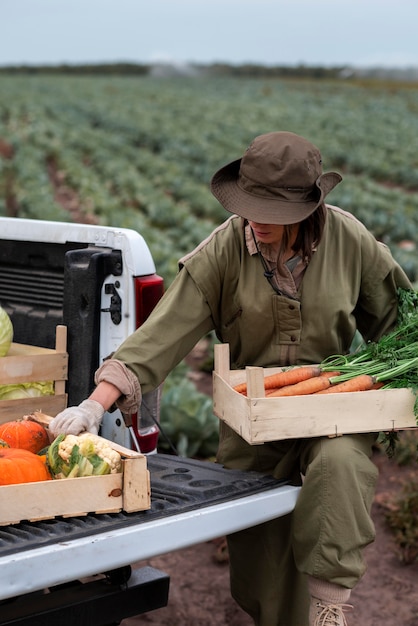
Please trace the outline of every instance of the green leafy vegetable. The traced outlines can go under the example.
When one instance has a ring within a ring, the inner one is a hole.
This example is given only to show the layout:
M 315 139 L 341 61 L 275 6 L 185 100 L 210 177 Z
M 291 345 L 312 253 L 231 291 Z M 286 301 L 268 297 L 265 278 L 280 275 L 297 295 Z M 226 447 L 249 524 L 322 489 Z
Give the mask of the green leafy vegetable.
M 58 474 L 61 470 L 63 464 L 63 460 L 59 454 L 59 445 L 65 438 L 65 434 L 59 434 L 55 439 L 48 448 L 47 453 L 47 462 L 50 469 L 53 474 Z
M 0 357 L 7 355 L 11 345 L 13 338 L 13 326 L 9 316 L 5 310 L 0 306 Z
M 410 388 L 417 397 L 414 408 L 415 415 L 418 419 L 418 293 L 413 290 L 398 289 L 398 314 L 396 326 L 393 331 L 385 335 L 378 342 L 370 342 L 356 351 L 347 355 L 334 355 L 324 360 L 321 364 L 321 368 L 325 371 L 339 370 L 339 374 L 330 379 L 333 384 L 350 379 L 361 374 L 371 375 L 376 382 L 385 382 L 383 389 L 400 388 Z
M 176 448 L 179 455 L 185 457 L 192 457 L 197 456 L 206 458 L 214 456 L 217 450 L 219 434 L 219 420 L 213 413 L 212 398 L 198 391 L 192 381 L 187 378 L 188 368 L 183 361 L 172 371 L 165 382 L 162 396 L 160 420 L 163 431 Z M 171 449 L 164 438 L 160 436 L 159 447 L 164 450 Z
M 121 472 L 121 457 L 119 453 L 112 449 L 111 445 L 105 440 L 90 433 L 84 433 L 78 436 L 61 434 L 52 442 L 48 449 L 47 456 L 47 461 L 54 478 L 69 478 L 93 476 L 97 476 Z
M 12 384 L 0 385 L 0 400 L 8 400 L 21 399 L 33 397 L 41 397 L 47 395 L 54 395 L 54 385 L 52 381 L 47 381 L 45 382 L 39 382 Z

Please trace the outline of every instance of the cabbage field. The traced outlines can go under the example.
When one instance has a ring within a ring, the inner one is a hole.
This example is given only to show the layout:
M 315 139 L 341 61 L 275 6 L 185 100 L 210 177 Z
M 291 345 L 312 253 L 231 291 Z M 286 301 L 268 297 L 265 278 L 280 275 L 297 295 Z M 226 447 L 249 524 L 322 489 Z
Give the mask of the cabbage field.
M 0 74 L 0 215 L 69 221 L 74 220 L 132 228 L 143 234 L 151 249 L 158 271 L 169 285 L 177 269 L 177 260 L 228 216 L 209 193 L 209 180 L 221 165 L 240 157 L 254 136 L 274 130 L 289 130 L 303 135 L 321 148 L 325 170 L 336 169 L 345 179 L 329 196 L 329 201 L 353 213 L 365 223 L 379 239 L 387 243 L 412 280 L 418 283 L 418 262 L 415 244 L 418 240 L 418 86 L 413 84 L 287 79 L 211 78 L 173 78 L 46 75 L 7 76 Z M 164 428 L 182 455 L 209 455 L 216 451 L 218 421 L 213 415 L 209 399 L 198 394 L 181 365 L 166 381 L 161 418 Z
M 175 78 L 44 75 L 4 75 L 0 77 L 0 215 L 69 221 L 75 219 L 132 228 L 141 232 L 149 244 L 159 272 L 169 284 L 176 271 L 178 258 L 193 247 L 227 216 L 211 195 L 208 184 L 214 171 L 224 163 L 239 157 L 254 136 L 274 130 L 288 130 L 304 135 L 321 149 L 325 170 L 336 169 L 345 179 L 329 196 L 329 201 L 353 213 L 367 225 L 377 237 L 388 244 L 413 281 L 418 281 L 418 263 L 415 246 L 418 235 L 418 87 L 414 84 L 289 79 L 205 78 Z

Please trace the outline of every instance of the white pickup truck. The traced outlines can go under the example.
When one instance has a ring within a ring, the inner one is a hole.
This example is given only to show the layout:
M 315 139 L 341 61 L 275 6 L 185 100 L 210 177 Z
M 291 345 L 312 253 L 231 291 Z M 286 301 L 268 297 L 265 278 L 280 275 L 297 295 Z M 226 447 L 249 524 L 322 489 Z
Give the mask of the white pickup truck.
M 156 453 L 158 433 L 158 390 L 144 399 L 139 423 L 135 416 L 130 423 L 117 411 L 106 414 L 100 434 L 129 448 L 139 449 L 146 454 L 151 477 L 151 509 L 137 513 L 90 515 L 0 526 L 0 625 L 61 626 L 119 624 L 122 619 L 166 606 L 169 596 L 169 576 L 150 567 L 131 570 L 132 563 L 231 533 L 288 513 L 294 508 L 299 489 L 258 473 L 227 470 L 214 463 Z M 158 275 L 149 249 L 143 237 L 131 230 L 89 225 L 0 217 L 0 304 L 9 314 L 13 323 L 15 342 L 54 348 L 56 324 L 67 325 L 69 362 L 67 392 L 69 406 L 81 402 L 92 390 L 94 370 L 149 314 L 163 293 L 163 281 Z

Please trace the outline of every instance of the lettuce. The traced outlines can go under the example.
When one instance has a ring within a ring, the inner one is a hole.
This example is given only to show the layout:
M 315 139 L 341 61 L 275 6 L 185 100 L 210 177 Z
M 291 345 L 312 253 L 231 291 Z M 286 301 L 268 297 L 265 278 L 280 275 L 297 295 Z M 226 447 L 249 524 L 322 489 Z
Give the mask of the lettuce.
M 12 323 L 9 316 L 5 310 L 0 306 L 0 357 L 5 356 L 8 352 L 12 342 L 13 338 L 13 328 Z
M 21 399 L 35 397 L 39 397 L 47 395 L 54 395 L 54 385 L 52 381 L 48 381 L 46 382 L 38 382 L 14 384 L 10 384 L 0 385 L 0 400 L 8 400 Z

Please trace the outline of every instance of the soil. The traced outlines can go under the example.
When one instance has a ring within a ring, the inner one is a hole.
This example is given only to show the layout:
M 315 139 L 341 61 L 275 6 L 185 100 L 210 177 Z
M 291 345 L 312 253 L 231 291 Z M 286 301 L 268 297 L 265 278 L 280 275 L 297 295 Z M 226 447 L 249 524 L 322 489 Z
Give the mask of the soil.
M 379 470 L 379 478 L 372 513 L 377 535 L 375 542 L 366 548 L 365 555 L 367 566 L 366 574 L 353 591 L 350 599 L 353 609 L 347 616 L 349 626 L 418 626 L 418 557 L 413 563 L 406 565 L 401 558 L 400 547 L 396 544 L 393 531 L 387 523 L 386 514 L 391 502 L 412 472 L 416 475 L 417 469 L 411 469 L 411 465 L 401 466 L 387 456 L 383 448 L 376 448 L 373 459 Z M 229 591 L 229 578 L 228 557 L 224 537 L 137 563 L 134 567 L 149 565 L 165 572 L 170 576 L 169 601 L 167 607 L 136 617 L 123 620 L 122 626 L 154 625 L 159 626 L 253 626 L 253 621 L 240 608 L 231 597 Z M 211 377 L 195 368 L 192 375 L 198 388 L 203 392 L 211 393 Z M 198 364 L 204 357 L 204 349 L 200 352 L 198 347 L 189 358 L 189 365 Z

